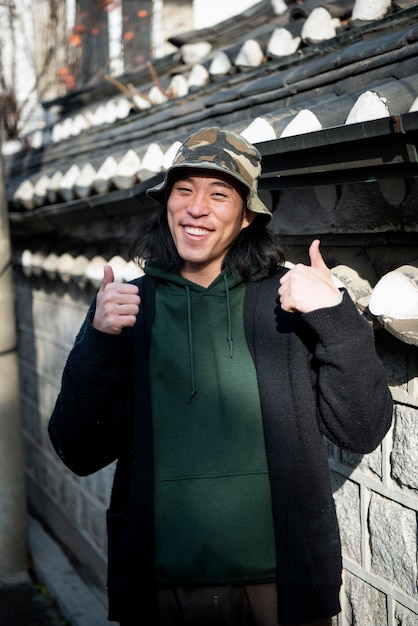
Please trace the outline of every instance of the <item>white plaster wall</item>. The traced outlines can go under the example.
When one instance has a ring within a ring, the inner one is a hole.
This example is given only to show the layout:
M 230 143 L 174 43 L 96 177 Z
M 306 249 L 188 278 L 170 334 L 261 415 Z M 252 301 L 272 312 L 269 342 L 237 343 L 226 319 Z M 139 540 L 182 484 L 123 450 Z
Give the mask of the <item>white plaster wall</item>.
M 194 28 L 198 29 L 211 26 L 244 11 L 259 2 L 259 0 L 228 0 L 227 2 L 224 0 L 211 0 L 209 3 L 208 0 L 194 0 Z

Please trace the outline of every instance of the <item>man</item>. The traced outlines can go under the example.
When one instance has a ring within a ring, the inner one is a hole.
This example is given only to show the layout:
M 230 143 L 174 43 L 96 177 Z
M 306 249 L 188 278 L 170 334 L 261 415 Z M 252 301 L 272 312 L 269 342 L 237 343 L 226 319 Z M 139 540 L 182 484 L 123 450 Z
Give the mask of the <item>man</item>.
M 349 451 L 367 454 L 379 444 L 390 426 L 392 402 L 382 365 L 375 353 L 372 331 L 344 290 L 337 289 L 320 253 L 318 239 L 309 246 L 310 265 L 284 269 L 282 251 L 267 224 L 272 215 L 257 194 L 262 162 L 258 150 L 238 135 L 216 128 L 203 128 L 183 143 L 162 184 L 147 192 L 161 204 L 159 215 L 141 228 L 131 250 L 136 259 L 145 260 L 145 276 L 126 284 L 115 284 L 111 266 L 105 266 L 103 282 L 75 342 L 63 374 L 62 386 L 48 429 L 57 454 L 78 475 L 89 475 L 117 459 L 117 466 L 107 519 L 109 544 L 108 576 L 109 618 L 125 625 L 192 626 L 274 626 L 288 624 L 329 624 L 340 609 L 341 561 L 339 533 L 331 490 L 324 436 Z

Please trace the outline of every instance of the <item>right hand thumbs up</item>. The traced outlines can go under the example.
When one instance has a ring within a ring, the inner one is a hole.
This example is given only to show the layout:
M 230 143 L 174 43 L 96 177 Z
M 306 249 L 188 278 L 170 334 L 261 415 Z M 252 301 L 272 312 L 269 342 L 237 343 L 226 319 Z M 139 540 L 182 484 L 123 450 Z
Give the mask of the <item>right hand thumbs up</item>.
M 102 292 L 105 288 L 107 284 L 115 282 L 114 281 L 114 273 L 112 267 L 109 265 L 105 265 L 103 270 L 104 274 L 103 280 L 100 287 L 100 291 Z
M 298 311 L 303 313 L 307 313 L 320 308 L 325 308 L 334 306 L 341 302 L 342 295 L 334 283 L 331 272 L 325 263 L 320 250 L 320 241 L 317 239 L 312 242 L 309 249 L 310 265 L 298 264 L 291 269 L 281 278 L 280 283 L 279 294 L 281 305 L 285 311 L 292 312 Z
M 140 299 L 138 292 L 138 287 L 129 283 L 118 283 L 114 282 L 114 273 L 111 265 L 105 265 L 103 280 L 98 292 L 96 300 L 96 308 L 93 320 L 93 326 L 98 330 L 111 334 L 120 334 L 123 328 L 135 325 L 137 315 L 139 311 Z

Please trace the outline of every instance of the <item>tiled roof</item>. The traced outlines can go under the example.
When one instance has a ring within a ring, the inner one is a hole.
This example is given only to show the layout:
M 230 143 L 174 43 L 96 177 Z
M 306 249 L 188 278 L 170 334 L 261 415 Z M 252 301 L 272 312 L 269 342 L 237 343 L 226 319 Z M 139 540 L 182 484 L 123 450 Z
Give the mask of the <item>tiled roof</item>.
M 55 121 L 31 137 L 32 146 L 5 157 L 12 228 L 20 232 L 66 230 L 64 224 L 72 218 L 72 234 L 89 241 L 95 216 L 112 215 L 123 219 L 125 231 L 134 212 L 151 208 L 143 190 L 169 166 L 179 142 L 194 130 L 207 124 L 231 128 L 259 145 L 265 160 L 273 153 L 274 171 L 265 182 L 265 189 L 278 189 L 292 184 L 291 177 L 299 167 L 298 184 L 318 167 L 319 149 L 326 163 L 337 162 L 338 139 L 345 137 L 344 150 L 357 146 L 350 179 L 343 164 L 334 169 L 332 177 L 321 179 L 322 183 L 369 179 L 368 169 L 377 168 L 384 179 L 384 170 L 418 177 L 415 134 L 418 124 L 418 3 L 405 0 L 389 1 L 310 0 L 290 2 L 264 0 L 242 14 L 208 29 L 179 34 L 171 39 L 178 52 L 144 65 L 134 74 L 125 75 L 45 104 L 51 114 L 61 111 Z M 20 251 L 20 262 L 26 272 L 38 271 L 95 284 L 93 265 L 102 267 L 103 259 L 80 259 L 67 270 L 69 252 L 40 254 L 37 250 Z M 386 320 L 399 319 L 399 313 L 387 307 L 379 293 L 388 292 L 385 275 L 375 277 L 368 290 L 368 299 L 373 294 L 373 314 L 402 340 L 418 344 L 418 313 L 413 303 L 404 308 L 414 329 L 404 333 Z M 409 284 L 409 299 L 418 288 L 414 270 L 415 257 L 407 269 L 390 267 L 391 279 Z M 298 160 L 292 167 L 277 158 L 282 146 L 290 146 Z M 120 275 L 130 276 L 131 266 L 126 264 Z M 407 119 L 408 133 L 398 127 Z M 376 146 L 376 154 L 368 154 L 368 146 Z M 96 220 L 94 237 L 100 237 Z M 391 152 L 396 144 L 396 159 Z M 80 223 L 74 226 L 74 214 Z

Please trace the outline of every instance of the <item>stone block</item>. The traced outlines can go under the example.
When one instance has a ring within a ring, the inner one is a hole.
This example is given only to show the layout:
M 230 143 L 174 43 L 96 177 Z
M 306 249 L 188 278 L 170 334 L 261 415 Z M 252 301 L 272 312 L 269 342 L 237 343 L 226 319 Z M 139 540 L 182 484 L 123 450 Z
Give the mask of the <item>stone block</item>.
M 418 626 L 418 614 L 409 610 L 405 607 L 399 604 L 396 604 L 394 614 L 395 618 L 395 622 L 397 626 Z
M 388 626 L 388 621 L 386 609 L 386 598 L 385 594 L 345 570 L 344 575 L 343 594 L 346 596 L 343 603 L 344 611 L 345 624 L 352 626 Z
M 416 556 L 417 536 L 417 529 L 416 512 L 377 494 L 373 494 L 370 501 L 368 518 L 369 524 L 371 559 L 371 568 L 374 573 L 382 577 L 413 598 L 418 599 L 417 582 L 418 573 Z
M 343 555 L 361 564 L 362 559 L 361 550 L 361 529 L 360 506 L 360 488 L 357 484 L 338 473 L 332 471 L 331 478 L 334 498 L 336 505 L 337 514 L 340 530 Z
M 391 470 L 393 478 L 397 481 L 400 486 L 405 486 L 418 491 L 418 409 L 408 406 L 399 405 L 395 407 L 395 420 L 393 449 L 391 459 L 392 465 Z

